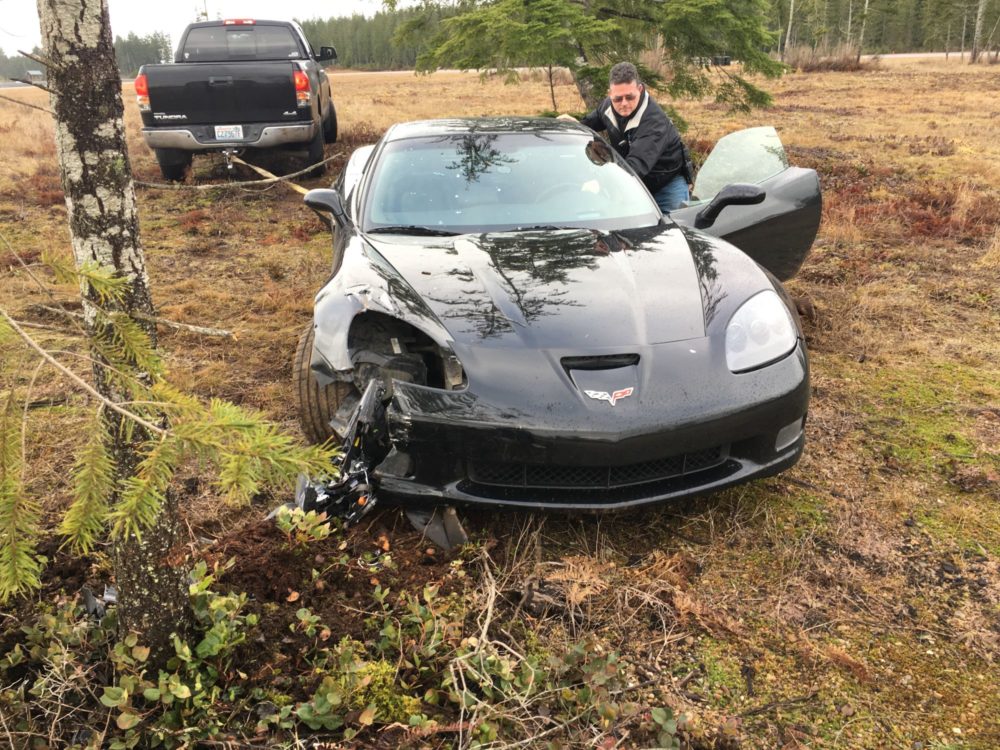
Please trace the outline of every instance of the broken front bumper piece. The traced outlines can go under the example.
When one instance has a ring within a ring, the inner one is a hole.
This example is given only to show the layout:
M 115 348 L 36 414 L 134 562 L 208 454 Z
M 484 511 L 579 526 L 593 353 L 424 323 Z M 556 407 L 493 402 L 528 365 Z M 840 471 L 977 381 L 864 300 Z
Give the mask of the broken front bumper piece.
M 369 382 L 345 430 L 340 454 L 335 462 L 337 479 L 323 478 L 312 479 L 301 474 L 296 488 L 295 503 L 305 511 L 325 512 L 330 517 L 336 516 L 348 524 L 355 523 L 372 509 L 377 501 L 369 476 L 369 470 L 383 459 L 388 449 L 384 399 L 387 390 L 381 380 L 374 379 Z
M 377 504 L 370 472 L 387 457 L 390 447 L 385 409 L 387 388 L 380 378 L 370 380 L 345 430 L 341 453 L 336 460 L 337 480 L 322 478 L 314 480 L 301 474 L 296 488 L 295 504 L 303 510 L 326 513 L 328 517 L 336 516 L 349 525 L 358 521 Z M 428 509 L 408 508 L 406 514 L 413 527 L 434 543 L 447 550 L 468 542 L 468 537 L 452 506 Z

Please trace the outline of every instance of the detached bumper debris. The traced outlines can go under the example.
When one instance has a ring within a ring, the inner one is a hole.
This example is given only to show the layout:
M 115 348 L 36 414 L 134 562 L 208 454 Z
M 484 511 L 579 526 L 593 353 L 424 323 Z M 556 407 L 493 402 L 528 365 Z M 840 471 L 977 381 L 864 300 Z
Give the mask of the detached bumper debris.
M 301 474 L 295 490 L 295 505 L 305 511 L 315 511 L 340 518 L 347 526 L 355 523 L 373 509 L 377 503 L 375 488 L 370 472 L 387 457 L 390 448 L 385 407 L 387 388 L 382 378 L 373 378 L 368 384 L 345 430 L 341 453 L 336 462 L 339 475 L 335 481 L 322 477 L 314 479 Z M 432 542 L 447 550 L 468 542 L 468 537 L 453 507 L 446 506 L 429 509 L 407 509 L 406 514 L 412 526 Z
M 346 429 L 340 455 L 335 463 L 340 477 L 332 481 L 324 478 L 312 479 L 301 475 L 296 488 L 295 504 L 305 511 L 325 512 L 330 517 L 336 516 L 349 525 L 358 521 L 376 505 L 377 499 L 368 473 L 386 454 L 388 447 L 384 400 L 386 389 L 381 380 L 373 379 L 368 384 Z
M 469 540 L 453 506 L 445 506 L 431 509 L 407 509 L 406 515 L 412 526 L 432 542 L 446 550 L 468 543 Z
M 89 586 L 84 585 L 81 590 L 85 611 L 90 615 L 98 619 L 103 618 L 106 611 L 106 605 L 117 603 L 117 590 L 115 586 L 106 584 L 104 588 L 104 593 L 100 599 L 96 598 L 93 592 Z

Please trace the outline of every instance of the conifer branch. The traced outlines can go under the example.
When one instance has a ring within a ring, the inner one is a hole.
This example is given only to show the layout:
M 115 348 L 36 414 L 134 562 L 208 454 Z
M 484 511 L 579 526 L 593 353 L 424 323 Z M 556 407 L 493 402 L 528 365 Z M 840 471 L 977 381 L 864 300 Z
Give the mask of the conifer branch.
M 115 489 L 114 466 L 104 441 L 104 432 L 100 423 L 103 409 L 98 409 L 95 427 L 89 432 L 90 438 L 77 457 L 74 467 L 75 498 L 58 529 L 67 539 L 66 544 L 76 551 L 86 554 L 91 550 L 98 536 L 104 528 L 108 507 L 107 501 Z
M 79 376 L 60 363 L 30 337 L 3 308 L 0 308 L 0 316 L 28 346 L 55 368 L 108 408 L 136 423 L 155 434 L 165 435 L 166 431 L 128 410 L 111 400 L 106 398 Z
M 42 561 L 37 555 L 35 542 L 38 534 L 41 511 L 40 505 L 24 493 L 21 477 L 23 434 L 23 424 L 15 416 L 13 391 L 11 389 L 0 413 L 0 602 L 7 600 L 11 595 L 39 587 Z
M 58 308 L 62 312 L 72 317 L 69 312 L 64 309 L 56 298 L 49 286 L 43 283 L 34 273 L 31 268 L 17 252 L 12 246 L 4 234 L 0 231 L 0 239 L 19 264 L 24 271 L 32 281 Z M 76 324 L 81 335 L 86 336 L 87 334 L 83 326 Z

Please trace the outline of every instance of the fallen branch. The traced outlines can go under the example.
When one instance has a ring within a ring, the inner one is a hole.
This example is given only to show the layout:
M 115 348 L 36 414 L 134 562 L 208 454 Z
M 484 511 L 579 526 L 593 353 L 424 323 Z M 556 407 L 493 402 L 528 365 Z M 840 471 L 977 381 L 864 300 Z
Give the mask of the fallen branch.
M 804 480 L 786 476 L 782 478 L 783 480 L 800 487 L 814 491 L 828 494 L 833 497 L 839 499 L 850 500 L 851 498 L 844 494 L 832 489 L 823 488 Z
M 133 317 L 168 327 L 209 336 L 215 336 L 236 339 L 236 335 L 229 330 L 199 326 L 167 320 L 143 313 L 134 313 Z M 59 308 L 38 304 L 33 308 L 81 319 L 86 318 L 83 314 Z
M 43 283 L 34 273 L 30 267 L 13 247 L 2 232 L 0 232 L 0 241 L 6 246 L 8 250 L 16 259 L 27 275 L 38 288 L 51 300 L 57 305 L 60 304 L 54 295 L 50 287 Z M 73 321 L 82 335 L 87 335 L 85 327 Z
M 782 708 L 807 702 L 813 700 L 819 693 L 815 690 L 803 696 L 784 700 L 774 701 L 761 706 L 741 713 L 739 717 L 748 717 L 763 714 L 775 709 Z
M 122 407 L 115 402 L 105 397 L 78 375 L 63 365 L 30 337 L 4 309 L 0 308 L 0 315 L 14 331 L 26 344 L 47 362 L 107 407 L 144 427 L 151 432 L 162 436 L 167 434 L 166 430 L 157 426 Z

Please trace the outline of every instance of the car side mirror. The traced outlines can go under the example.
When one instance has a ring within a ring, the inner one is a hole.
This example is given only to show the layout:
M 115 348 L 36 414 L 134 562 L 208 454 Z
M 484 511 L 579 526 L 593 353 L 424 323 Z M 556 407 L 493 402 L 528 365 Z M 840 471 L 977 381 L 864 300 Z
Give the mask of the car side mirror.
M 766 197 L 766 191 L 757 185 L 736 183 L 725 186 L 695 217 L 695 229 L 704 229 L 712 226 L 723 209 L 731 205 L 751 205 L 758 204 L 764 201 Z
M 322 216 L 324 214 L 332 214 L 334 220 L 339 227 L 345 227 L 351 222 L 344 205 L 342 197 L 336 189 L 311 189 L 304 197 L 304 201 L 307 206 Z
M 316 59 L 318 62 L 329 61 L 337 60 L 337 54 L 336 49 L 332 46 L 321 46 L 320 51 Z

